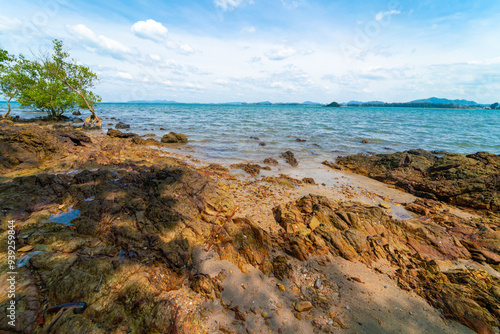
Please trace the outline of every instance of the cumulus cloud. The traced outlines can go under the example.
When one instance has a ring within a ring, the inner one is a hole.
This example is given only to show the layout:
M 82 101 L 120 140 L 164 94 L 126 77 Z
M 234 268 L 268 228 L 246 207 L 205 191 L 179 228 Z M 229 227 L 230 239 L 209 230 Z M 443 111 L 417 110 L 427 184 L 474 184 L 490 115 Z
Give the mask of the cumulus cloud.
M 225 11 L 227 10 L 231 10 L 237 7 L 239 7 L 246 4 L 254 4 L 253 0 L 216 0 L 214 1 L 216 6 L 219 7 Z
M 117 41 L 102 35 L 98 35 L 93 31 L 84 25 L 82 24 L 71 26 L 67 26 L 68 31 L 74 36 L 81 40 L 85 42 L 89 48 L 95 50 L 95 52 L 101 52 L 109 55 L 115 58 L 122 59 L 124 58 L 126 54 L 130 54 L 131 52 L 130 48 Z
M 266 57 L 271 60 L 282 60 L 294 55 L 297 53 L 296 50 L 291 47 L 282 45 L 278 45 L 273 48 L 265 53 Z
M 381 21 L 387 16 L 396 15 L 402 13 L 398 10 L 392 10 L 388 11 L 382 11 L 376 14 L 375 18 L 377 21 Z
M 139 21 L 132 25 L 131 30 L 136 36 L 140 38 L 147 39 L 157 42 L 161 42 L 166 41 L 168 33 L 168 29 L 160 23 L 151 19 L 144 21 Z

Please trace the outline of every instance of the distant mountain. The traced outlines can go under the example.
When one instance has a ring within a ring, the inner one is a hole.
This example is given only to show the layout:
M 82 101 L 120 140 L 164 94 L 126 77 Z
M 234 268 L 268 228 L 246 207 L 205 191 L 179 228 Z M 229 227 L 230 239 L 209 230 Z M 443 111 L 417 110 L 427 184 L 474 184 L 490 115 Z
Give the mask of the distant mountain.
M 126 103 L 143 103 L 148 104 L 152 103 L 157 104 L 183 104 L 180 102 L 164 100 L 135 100 L 133 101 L 129 101 Z
M 358 101 L 351 101 L 347 102 L 347 104 L 361 104 L 364 102 Z
M 301 104 L 306 105 L 321 105 L 321 103 L 308 101 L 305 101 Z
M 471 106 L 475 106 L 479 105 L 479 104 L 473 101 L 463 100 L 465 99 L 459 100 L 451 100 L 444 98 L 430 97 L 432 98 L 409 101 L 412 103 L 428 103 L 443 104 L 447 104 L 454 103 L 452 104 Z

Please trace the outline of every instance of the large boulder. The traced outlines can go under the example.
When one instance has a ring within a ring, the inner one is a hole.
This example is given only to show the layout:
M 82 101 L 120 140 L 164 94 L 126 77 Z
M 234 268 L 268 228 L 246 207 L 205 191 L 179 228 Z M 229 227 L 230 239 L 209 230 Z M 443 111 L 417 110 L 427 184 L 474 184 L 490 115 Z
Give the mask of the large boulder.
M 439 200 L 462 206 L 495 211 L 500 211 L 500 156 L 495 154 L 480 152 L 466 156 L 459 154 L 448 153 L 441 156 L 422 150 L 411 150 L 392 154 L 365 155 L 361 154 L 337 158 L 336 164 L 332 164 L 333 167 L 347 169 L 400 187 L 411 193 L 424 198 Z
M 186 135 L 178 133 L 173 132 L 169 132 L 171 133 L 166 134 L 162 137 L 161 142 L 166 143 L 187 143 L 188 141 L 188 139 Z
M 42 127 L 34 125 L 28 125 L 18 126 L 7 123 L 0 123 L 0 169 L 8 169 L 19 165 L 26 166 L 37 166 L 41 160 L 49 158 L 57 154 L 61 154 L 67 151 L 69 147 L 82 146 L 87 143 L 91 143 L 91 139 L 87 135 L 80 131 L 75 130 L 70 127 L 59 129 L 51 129 L 47 127 Z

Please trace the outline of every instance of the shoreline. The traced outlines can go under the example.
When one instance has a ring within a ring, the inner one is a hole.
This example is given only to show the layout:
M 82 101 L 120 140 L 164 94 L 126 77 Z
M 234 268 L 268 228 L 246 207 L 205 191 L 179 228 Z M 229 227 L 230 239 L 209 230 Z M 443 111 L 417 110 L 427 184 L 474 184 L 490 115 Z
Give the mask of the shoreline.
M 446 215 L 462 227 L 470 219 L 483 219 L 482 212 L 464 211 L 448 204 L 420 201 L 422 205 L 429 204 L 429 215 L 423 216 L 406 210 L 405 205 L 419 200 L 415 196 L 361 175 L 332 169 L 326 166 L 290 167 L 281 163 L 269 171 L 262 170 L 257 177 L 249 176 L 239 169 L 228 169 L 233 162 L 227 162 L 222 168 L 209 165 L 215 161 L 200 161 L 193 152 L 177 147 L 169 153 L 157 148 L 132 143 L 129 139 L 110 138 L 103 133 L 87 132 L 82 135 L 75 131 L 60 137 L 66 130 L 54 129 L 60 138 L 74 138 L 63 143 L 63 151 L 9 175 L 23 179 L 46 177 L 52 183 L 57 172 L 69 181 L 67 186 L 59 185 L 62 197 L 37 208 L 22 219 L 18 216 L 22 246 L 47 253 L 32 257 L 29 267 L 42 271 L 44 276 L 53 277 L 55 268 L 45 266 L 51 258 L 68 259 L 101 252 L 99 263 L 113 261 L 116 265 L 133 267 L 139 272 L 133 278 L 142 288 L 136 291 L 127 276 L 106 275 L 102 289 L 115 289 L 119 295 L 126 293 L 145 300 L 143 305 L 152 305 L 146 292 L 160 288 L 146 280 L 161 274 L 186 282 L 170 290 L 161 288 L 163 298 L 170 301 L 164 312 L 180 308 L 181 318 L 178 322 L 173 316 L 159 328 L 195 333 L 225 331 L 256 333 L 262 330 L 286 333 L 320 331 L 333 333 L 340 330 L 347 333 L 376 331 L 395 332 L 408 330 L 407 323 L 424 330 L 452 333 L 471 333 L 470 329 L 453 321 L 445 322 L 440 317 L 440 312 L 419 296 L 417 290 L 408 292 L 401 289 L 412 276 L 400 276 L 393 261 L 382 260 L 345 244 L 339 254 L 319 243 L 306 260 L 300 260 L 287 245 L 291 241 L 283 210 L 303 210 L 301 215 L 310 215 L 310 209 L 297 205 L 306 198 L 317 200 L 327 199 L 330 207 L 346 205 L 360 214 L 373 207 L 389 222 L 390 217 L 409 220 L 407 224 L 418 224 L 419 219 L 432 219 L 421 226 L 426 228 Z M 154 215 L 149 211 L 155 197 L 144 197 L 145 205 L 134 196 L 147 196 L 140 184 L 151 178 L 156 179 L 164 167 L 175 181 L 161 181 L 164 188 L 181 199 L 178 203 L 164 203 L 166 212 L 190 212 L 174 230 L 156 231 L 165 244 L 159 248 L 153 246 L 150 256 L 140 250 L 138 237 L 146 232 Z M 38 237 L 22 239 L 33 227 L 42 227 L 49 215 L 66 210 L 72 205 L 84 215 L 90 215 L 96 202 L 92 197 L 111 200 L 105 207 L 112 208 L 114 219 L 109 221 L 98 220 L 97 224 L 109 232 L 89 237 L 81 218 L 70 221 L 75 229 L 50 225 L 53 242 L 37 232 Z M 134 328 L 133 323 L 146 321 L 139 314 L 134 316 L 130 311 L 134 304 L 127 304 L 126 298 L 115 302 L 124 308 L 108 310 L 113 317 L 107 320 L 97 315 L 92 305 L 81 317 L 64 312 L 60 323 L 53 315 L 45 315 L 45 326 L 55 326 L 62 329 L 78 321 L 105 327 L 113 320 L 121 319 L 115 333 Z M 498 271 L 487 264 L 453 255 L 457 260 L 442 259 L 441 272 L 484 270 L 499 279 Z M 207 185 L 202 202 L 213 203 L 197 212 L 199 204 L 190 204 L 191 188 L 195 189 L 200 182 Z M 227 235 L 206 253 L 206 247 L 212 243 L 210 228 L 219 224 Z M 51 307 L 63 299 L 51 296 L 52 291 L 75 298 L 71 290 L 60 291 L 56 286 L 48 286 L 49 295 L 44 295 Z M 313 230 L 303 227 L 309 234 L 298 237 L 298 246 L 323 238 Z M 168 249 L 193 265 L 191 269 L 175 266 L 175 260 L 163 249 Z M 104 295 L 94 292 L 86 292 L 82 301 L 97 303 Z M 312 301 L 312 311 L 297 311 L 297 301 Z M 262 234 L 266 251 L 250 241 Z M 37 197 L 47 191 L 42 184 L 25 184 L 38 190 Z M 24 287 L 31 289 L 36 286 L 36 280 L 21 268 L 27 280 L 35 280 Z M 139 263 L 148 260 L 160 271 L 153 272 Z M 95 184 L 89 188 L 71 188 L 74 183 L 84 185 L 91 180 Z M 147 219 L 139 230 L 127 212 L 140 221 Z M 279 280 L 280 268 L 290 268 L 289 275 Z M 439 254 L 421 245 L 419 251 L 423 254 Z M 189 241 L 189 254 L 185 254 L 182 238 Z M 316 184 L 304 184 L 300 180 L 312 177 Z M 133 255 L 120 258 L 119 248 Z M 91 273 L 91 267 L 78 266 L 78 270 Z M 276 260 L 287 259 L 285 267 L 278 266 Z M 42 303 L 31 312 L 36 319 Z M 448 238 L 447 232 L 433 227 L 443 237 Z M 34 290 L 22 290 L 25 295 L 33 297 Z M 250 238 L 248 244 L 237 241 L 244 236 Z M 321 301 L 325 294 L 330 296 L 332 303 Z M 200 323 L 193 320 L 192 313 L 204 320 Z M 100 242 L 107 245 L 104 250 L 97 247 Z M 89 290 L 83 285 L 77 285 L 81 291 Z M 322 288 L 315 288 L 320 277 Z M 221 205 L 226 199 L 233 203 Z M 350 204 L 354 201 L 369 205 Z M 2 225 L 8 216 L 2 215 Z M 76 138 L 82 145 L 74 145 Z M 28 195 L 28 190 L 17 186 Z M 138 203 L 131 207 L 126 202 Z

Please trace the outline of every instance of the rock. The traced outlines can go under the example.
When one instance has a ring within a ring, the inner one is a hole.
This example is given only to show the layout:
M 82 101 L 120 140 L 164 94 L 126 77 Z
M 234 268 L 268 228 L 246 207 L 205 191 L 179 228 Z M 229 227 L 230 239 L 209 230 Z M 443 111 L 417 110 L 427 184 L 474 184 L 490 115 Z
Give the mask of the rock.
M 388 204 L 380 202 L 379 205 L 381 207 L 385 209 L 391 209 L 391 206 Z
M 294 156 L 293 152 L 289 151 L 287 151 L 281 154 L 281 155 L 285 160 L 288 163 L 294 167 L 298 165 L 298 161 L 297 160 Z
M 313 178 L 310 178 L 306 177 L 302 179 L 302 182 L 306 184 L 314 184 L 312 185 L 316 184 Z
M 137 137 L 137 134 L 133 133 L 124 133 L 118 130 L 110 129 L 108 129 L 107 134 L 109 136 L 113 138 L 130 138 Z
M 295 141 L 300 142 L 306 142 L 306 140 L 298 138 L 296 138 Z
M 279 163 L 277 160 L 271 157 L 267 158 L 264 161 L 265 164 L 276 165 L 280 164 Z
M 78 111 L 74 111 L 72 114 L 72 115 L 77 116 L 81 116 L 82 115 L 80 111 L 76 110 Z
M 277 256 L 273 261 L 273 272 L 274 276 L 280 280 L 282 280 L 286 277 L 291 279 L 292 272 L 292 268 L 288 263 L 286 256 Z
M 142 137 L 153 137 L 157 136 L 153 133 L 148 133 L 141 136 Z
M 261 142 L 260 141 L 259 146 L 266 146 L 266 143 L 265 142 Z
M 251 138 L 250 136 L 250 139 L 257 140 L 259 140 L 259 137 L 252 136 Z
M 399 187 L 419 197 L 444 201 L 457 205 L 500 212 L 500 185 L 498 181 L 500 173 L 500 155 L 482 152 L 465 156 L 458 154 L 448 153 L 438 156 L 423 150 L 410 150 L 393 154 L 359 155 L 336 158 L 336 163 L 344 168 Z
M 299 312 L 306 312 L 312 309 L 313 307 L 312 303 L 308 301 L 298 301 L 295 305 L 295 310 Z
M 239 163 L 241 164 L 234 164 L 230 165 L 231 168 L 236 169 L 241 169 L 252 176 L 256 176 L 256 175 L 260 174 L 260 170 L 270 170 L 270 167 L 263 167 L 257 164 L 243 163 Z
M 142 145 L 157 145 L 161 144 L 159 141 L 153 138 L 149 138 L 145 140 L 137 136 L 135 136 L 132 138 L 132 142 L 135 144 Z
M 361 142 L 365 144 L 368 143 L 369 143 L 371 142 L 367 139 L 363 139 Z
M 118 122 L 115 126 L 115 129 L 129 129 L 130 127 L 131 126 L 122 122 Z
M 82 146 L 87 143 L 91 143 L 91 138 L 82 132 L 69 127 L 55 129 L 51 129 L 34 125 L 28 125 L 18 126 L 7 123 L 0 123 L 0 169 L 11 168 L 17 166 L 21 167 L 26 166 L 37 166 L 41 160 L 46 160 L 53 156 L 67 152 L 77 146 Z
M 395 278 L 401 289 L 411 290 L 423 297 L 432 305 L 442 310 L 445 316 L 458 321 L 476 331 L 490 333 L 492 326 L 498 326 L 497 315 L 500 310 L 496 307 L 500 302 L 500 290 L 496 293 L 493 287 L 500 284 L 500 280 L 483 270 L 454 270 L 451 261 L 459 259 L 466 261 L 472 258 L 497 266 L 500 262 L 498 255 L 498 235 L 496 231 L 500 223 L 482 219 L 482 223 L 471 222 L 453 215 L 448 210 L 440 210 L 439 203 L 431 200 L 418 200 L 416 204 L 428 210 L 429 216 L 400 221 L 393 220 L 381 208 L 349 202 L 333 201 L 321 196 L 309 195 L 289 203 L 281 204 L 273 209 L 275 219 L 284 230 L 280 242 L 286 253 L 300 260 L 305 260 L 313 255 L 331 254 L 340 256 L 351 261 L 360 261 L 370 265 L 379 259 L 384 259 L 399 267 L 396 271 Z M 351 282 L 364 283 L 358 277 L 347 277 Z M 477 227 L 485 224 L 483 228 Z
M 188 141 L 187 136 L 183 134 L 172 132 L 169 133 L 164 135 L 161 140 L 162 143 L 187 143 Z

